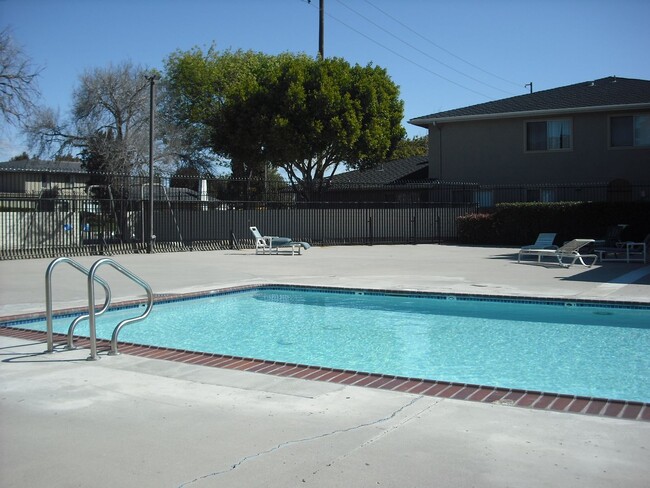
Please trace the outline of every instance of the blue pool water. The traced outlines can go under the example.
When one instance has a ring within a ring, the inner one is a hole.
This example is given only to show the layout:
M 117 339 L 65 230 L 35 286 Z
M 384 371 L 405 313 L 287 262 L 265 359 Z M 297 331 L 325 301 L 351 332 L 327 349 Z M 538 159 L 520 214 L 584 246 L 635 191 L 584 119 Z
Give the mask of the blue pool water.
M 149 319 L 126 326 L 120 334 L 120 341 L 335 368 L 456 382 L 636 401 L 650 402 L 650 308 L 634 308 L 472 299 L 424 295 L 395 296 L 360 292 L 342 293 L 318 290 L 264 288 L 243 292 L 211 295 L 203 298 L 155 304 Z M 97 319 L 97 336 L 109 339 L 116 322 L 133 315 L 133 310 L 117 310 Z M 71 321 L 69 317 L 55 320 L 55 331 L 64 333 Z M 78 326 L 77 334 L 89 334 L 86 321 Z M 44 322 L 32 326 L 44 330 Z

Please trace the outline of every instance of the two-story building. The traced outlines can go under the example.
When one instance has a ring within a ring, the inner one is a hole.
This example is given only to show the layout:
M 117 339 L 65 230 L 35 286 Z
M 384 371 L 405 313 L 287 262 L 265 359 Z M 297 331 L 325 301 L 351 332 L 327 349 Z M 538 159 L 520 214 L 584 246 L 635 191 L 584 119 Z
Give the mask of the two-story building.
M 487 185 L 594 183 L 616 185 L 650 183 L 650 81 L 634 79 L 609 77 L 413 118 L 410 123 L 427 129 L 429 141 L 429 178 L 442 181 L 469 182 Z

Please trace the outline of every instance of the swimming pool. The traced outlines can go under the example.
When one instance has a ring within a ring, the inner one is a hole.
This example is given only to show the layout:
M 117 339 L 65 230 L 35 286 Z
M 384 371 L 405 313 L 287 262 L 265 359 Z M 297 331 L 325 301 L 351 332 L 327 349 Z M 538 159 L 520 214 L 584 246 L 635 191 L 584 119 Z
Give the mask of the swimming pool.
M 335 290 L 286 287 L 265 287 L 232 293 L 215 293 L 196 299 L 158 303 L 145 321 L 127 326 L 120 335 L 120 341 L 237 356 L 391 375 L 633 401 L 650 402 L 650 308 L 571 302 L 493 299 L 431 294 L 382 293 L 359 290 Z M 123 308 L 97 318 L 97 336 L 109 339 L 116 323 L 134 313 Z M 54 332 L 65 333 L 71 319 L 59 316 L 54 322 Z M 45 330 L 44 322 L 33 322 L 19 326 Z M 77 327 L 77 334 L 88 334 L 87 321 Z

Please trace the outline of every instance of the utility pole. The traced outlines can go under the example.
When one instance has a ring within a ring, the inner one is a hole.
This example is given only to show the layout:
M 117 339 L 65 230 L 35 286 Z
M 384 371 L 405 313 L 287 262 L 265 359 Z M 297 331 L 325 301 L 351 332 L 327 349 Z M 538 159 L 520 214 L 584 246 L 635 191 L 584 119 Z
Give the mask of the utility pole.
M 324 0 L 320 0 L 319 7 L 319 57 L 321 60 L 324 59 Z
M 150 84 L 150 104 L 149 137 L 149 190 L 148 194 L 149 198 L 149 230 L 148 247 L 147 252 L 151 255 L 154 251 L 154 242 L 155 238 L 153 221 L 154 211 L 154 193 L 153 189 L 154 181 L 153 160 L 154 142 L 154 100 L 155 74 L 147 78 Z

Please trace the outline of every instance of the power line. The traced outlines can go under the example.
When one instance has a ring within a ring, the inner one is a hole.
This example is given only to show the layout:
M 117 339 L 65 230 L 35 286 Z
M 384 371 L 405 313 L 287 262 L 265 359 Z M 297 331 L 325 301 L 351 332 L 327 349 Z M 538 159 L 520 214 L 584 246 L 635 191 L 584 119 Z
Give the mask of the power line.
M 375 5 L 368 0 L 363 0 L 368 4 L 392 20 L 432 45 L 453 57 L 466 64 L 484 73 L 514 86 L 520 87 L 522 85 L 490 72 L 468 61 L 436 43 L 391 15 Z
M 387 34 L 401 42 L 407 46 L 432 60 L 453 71 L 480 84 L 509 95 L 513 95 L 513 93 L 507 91 L 492 85 L 465 73 L 442 61 L 436 58 L 427 52 L 408 42 L 389 31 L 365 16 L 339 0 L 335 0 L 340 4 L 365 20 L 386 33 Z
M 365 34 L 353 27 L 330 14 L 326 12 L 325 15 L 326 15 L 354 32 L 404 60 L 433 75 L 461 88 L 474 93 L 488 99 L 494 99 L 490 96 L 461 84 L 446 77 L 410 59 L 391 48 L 385 45 Z M 302 1 L 311 5 L 311 3 L 307 0 L 302 0 Z

